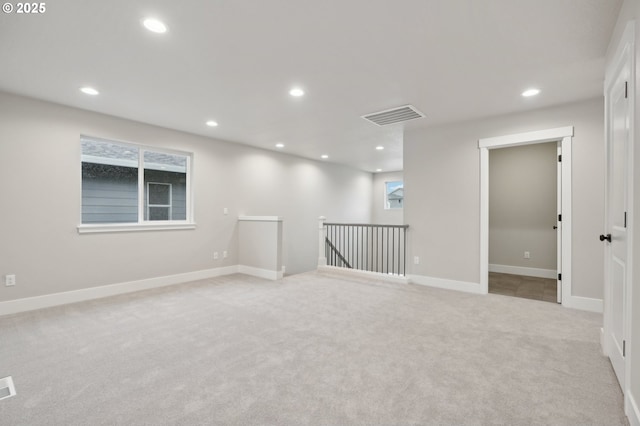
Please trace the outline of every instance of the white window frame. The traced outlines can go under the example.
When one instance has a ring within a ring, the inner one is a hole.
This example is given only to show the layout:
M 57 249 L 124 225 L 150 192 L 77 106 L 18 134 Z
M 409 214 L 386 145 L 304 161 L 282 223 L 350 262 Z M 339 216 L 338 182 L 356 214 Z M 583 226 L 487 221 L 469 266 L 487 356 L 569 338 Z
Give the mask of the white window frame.
M 388 198 L 387 188 L 387 184 L 391 183 L 400 182 L 402 183 L 402 187 L 404 188 L 404 181 L 402 180 L 392 180 L 388 181 L 385 181 L 384 184 L 384 198 L 383 196 L 384 208 L 386 210 L 402 210 L 404 207 L 404 198 L 403 196 L 403 201 L 401 206 L 396 208 L 392 208 L 390 205 Z
M 150 219 L 151 215 L 151 210 L 150 212 L 151 207 L 161 207 L 168 208 L 168 220 L 171 221 L 172 219 L 172 183 L 152 182 L 147 182 L 146 194 L 147 208 L 146 217 L 147 217 L 146 221 L 153 221 Z M 169 187 L 169 204 L 150 204 L 150 185 L 163 185 Z
M 82 203 L 80 202 L 80 224 L 76 227 L 79 234 L 91 233 L 129 232 L 169 230 L 195 229 L 193 202 L 193 186 L 192 182 L 193 170 L 193 153 L 122 141 L 108 139 L 86 135 L 81 135 L 80 140 L 86 139 L 94 141 L 121 145 L 138 151 L 138 221 L 129 223 L 82 224 Z M 144 219 L 145 184 L 144 179 L 144 151 L 146 151 L 186 157 L 186 220 L 151 221 Z M 80 200 L 82 199 L 82 175 L 80 174 Z M 80 168 L 82 164 L 82 148 L 79 153 L 80 157 L 79 162 Z

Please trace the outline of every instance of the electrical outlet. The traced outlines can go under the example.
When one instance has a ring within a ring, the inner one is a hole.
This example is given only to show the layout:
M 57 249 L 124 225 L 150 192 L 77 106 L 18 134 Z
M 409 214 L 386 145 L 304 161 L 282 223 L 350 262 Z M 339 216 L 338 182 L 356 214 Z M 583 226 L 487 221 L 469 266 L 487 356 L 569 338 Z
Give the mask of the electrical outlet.
M 228 253 L 225 249 L 225 251 L 223 251 L 223 258 L 227 258 L 228 257 Z
M 416 265 L 420 264 L 420 260 L 419 256 L 414 256 L 414 264 Z
M 214 252 L 213 258 L 215 259 L 213 260 L 218 260 L 219 256 L 218 252 Z
M 530 253 L 529 251 L 525 251 L 524 254 L 524 258 L 526 259 L 530 259 Z
M 223 210 L 223 214 L 226 215 L 228 215 L 228 208 L 225 207 Z
M 14 274 L 9 274 L 5 276 L 5 286 L 15 286 L 16 284 L 16 275 Z

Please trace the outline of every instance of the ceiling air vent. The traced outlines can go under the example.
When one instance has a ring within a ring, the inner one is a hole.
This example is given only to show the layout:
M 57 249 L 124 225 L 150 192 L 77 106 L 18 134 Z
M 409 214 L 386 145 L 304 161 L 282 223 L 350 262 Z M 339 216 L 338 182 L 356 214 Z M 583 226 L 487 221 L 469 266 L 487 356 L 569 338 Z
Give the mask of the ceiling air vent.
M 387 110 L 369 114 L 363 116 L 361 117 L 379 126 L 383 126 L 396 123 L 403 122 L 424 117 L 426 116 L 411 105 L 403 106 Z

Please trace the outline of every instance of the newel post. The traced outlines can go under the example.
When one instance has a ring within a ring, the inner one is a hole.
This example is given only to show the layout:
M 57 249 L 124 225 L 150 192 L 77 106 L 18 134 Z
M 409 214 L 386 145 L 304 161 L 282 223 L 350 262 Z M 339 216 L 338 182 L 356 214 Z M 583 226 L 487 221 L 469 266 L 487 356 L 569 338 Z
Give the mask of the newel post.
M 325 225 L 326 217 L 320 215 L 319 219 L 318 234 L 319 238 L 318 243 L 319 252 L 318 250 L 318 266 L 326 266 L 327 262 L 325 255 L 325 249 L 326 229 Z

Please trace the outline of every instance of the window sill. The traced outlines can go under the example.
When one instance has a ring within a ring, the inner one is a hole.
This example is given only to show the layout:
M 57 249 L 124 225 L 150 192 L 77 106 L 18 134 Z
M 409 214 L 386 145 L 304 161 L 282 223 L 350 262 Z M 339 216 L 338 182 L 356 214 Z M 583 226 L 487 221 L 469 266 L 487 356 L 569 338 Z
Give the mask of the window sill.
M 171 223 L 157 223 L 152 223 L 136 224 L 82 224 L 77 226 L 78 234 L 101 233 L 130 232 L 159 231 L 172 230 L 190 230 L 196 228 L 196 223 L 190 223 L 175 222 Z

